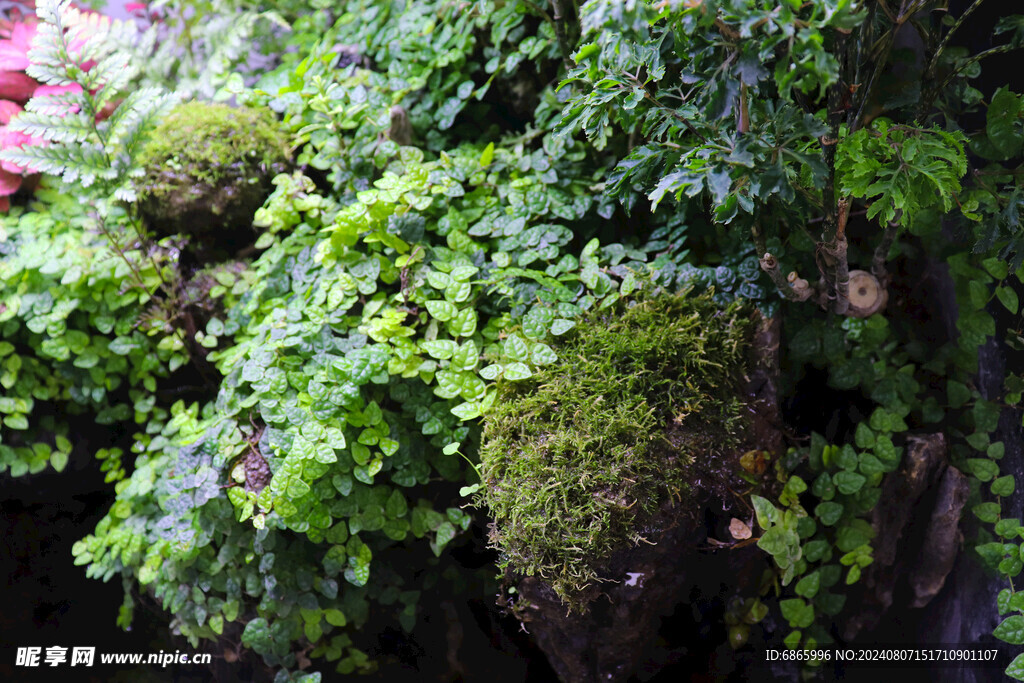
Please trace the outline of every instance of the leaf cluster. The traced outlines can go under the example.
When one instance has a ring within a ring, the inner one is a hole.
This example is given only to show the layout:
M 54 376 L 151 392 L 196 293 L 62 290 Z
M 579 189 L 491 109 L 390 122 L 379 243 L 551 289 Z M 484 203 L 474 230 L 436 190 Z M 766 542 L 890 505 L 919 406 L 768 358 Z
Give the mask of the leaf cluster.
M 152 287 L 159 281 L 159 260 L 142 261 L 138 252 L 130 254 L 141 263 L 135 275 L 96 230 L 96 222 L 79 202 L 48 189 L 37 193 L 47 204 L 25 214 L 15 209 L 0 225 L 0 330 L 4 341 L 0 343 L 0 407 L 4 428 L 0 449 L 0 467 L 15 476 L 37 472 L 48 465 L 63 471 L 71 451 L 69 421 L 76 415 L 87 415 L 100 425 L 127 423 L 158 429 L 169 413 L 155 401 L 158 383 L 185 364 L 186 356 L 180 337 L 170 335 L 158 321 L 142 322 L 151 299 L 146 288 L 130 285 L 136 275 Z M 117 457 L 106 458 L 103 467 L 109 482 L 125 476 Z

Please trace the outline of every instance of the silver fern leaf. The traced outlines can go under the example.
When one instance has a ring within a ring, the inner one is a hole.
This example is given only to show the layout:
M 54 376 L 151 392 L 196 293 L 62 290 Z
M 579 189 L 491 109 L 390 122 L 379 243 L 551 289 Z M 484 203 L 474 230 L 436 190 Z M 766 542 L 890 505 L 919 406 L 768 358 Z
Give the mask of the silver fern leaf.
M 133 22 L 117 21 L 95 13 L 84 12 L 72 6 L 69 0 L 37 0 L 37 15 L 40 20 L 29 56 L 28 75 L 46 84 L 61 86 L 78 86 L 78 90 L 32 98 L 23 111 L 11 121 L 11 128 L 50 144 L 30 145 L 0 151 L 0 160 L 12 162 L 33 171 L 62 176 L 64 182 L 91 189 L 102 203 L 109 200 L 134 201 L 131 179 L 139 173 L 134 157 L 147 130 L 153 127 L 174 101 L 174 97 L 154 88 L 143 88 L 130 93 L 116 108 L 108 121 L 97 121 L 104 107 L 117 100 L 128 87 L 136 71 L 132 65 L 133 50 L 127 49 L 139 35 Z

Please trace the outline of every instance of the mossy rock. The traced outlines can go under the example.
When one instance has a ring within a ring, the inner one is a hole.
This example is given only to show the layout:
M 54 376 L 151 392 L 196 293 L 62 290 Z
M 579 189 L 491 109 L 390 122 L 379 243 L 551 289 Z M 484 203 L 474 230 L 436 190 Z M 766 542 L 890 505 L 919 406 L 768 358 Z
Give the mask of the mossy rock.
M 494 411 L 486 418 L 480 454 L 484 486 L 478 502 L 486 505 L 494 519 L 489 539 L 501 554 L 503 566 L 520 575 L 541 577 L 569 607 L 580 610 L 600 594 L 601 562 L 664 528 L 673 514 L 700 518 L 701 502 L 710 491 L 721 496 L 735 471 L 739 446 L 749 428 L 743 394 L 753 328 L 751 311 L 737 302 L 722 310 L 709 295 L 661 295 L 589 315 L 557 343 L 558 360 L 526 381 L 501 383 Z
M 271 191 L 271 179 L 287 168 L 290 156 L 287 138 L 271 111 L 200 102 L 190 102 L 175 107 L 154 131 L 140 154 L 140 162 L 146 172 L 137 182 L 141 210 L 148 226 L 160 235 L 181 234 L 189 236 L 192 249 L 199 252 L 234 252 L 254 242 L 256 236 L 252 228 L 253 215 Z

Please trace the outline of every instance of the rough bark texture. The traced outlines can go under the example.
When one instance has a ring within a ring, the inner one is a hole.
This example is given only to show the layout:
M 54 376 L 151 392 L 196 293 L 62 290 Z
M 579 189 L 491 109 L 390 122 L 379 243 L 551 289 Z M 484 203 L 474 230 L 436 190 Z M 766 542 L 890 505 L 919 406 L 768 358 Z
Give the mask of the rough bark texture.
M 780 320 L 776 318 L 761 320 L 753 340 L 753 354 L 752 370 L 748 379 L 748 389 L 747 404 L 750 410 L 752 441 L 756 448 L 775 454 L 781 454 L 784 444 L 781 419 L 778 401 L 779 365 L 779 347 L 781 332 Z
M 997 593 L 1008 585 L 1004 578 L 985 569 L 969 544 L 952 561 L 952 568 L 935 595 L 924 607 L 917 609 L 910 606 L 917 598 L 913 583 L 900 592 L 887 614 L 875 627 L 862 632 L 859 643 L 969 644 L 1001 649 L 1007 662 L 1018 653 L 1018 649 L 995 639 L 991 633 L 1002 619 L 996 608 Z M 912 291 L 904 292 L 903 297 L 916 302 L 906 317 L 930 322 L 935 347 L 959 335 L 956 324 L 959 314 L 953 284 L 945 263 L 928 258 L 919 270 L 920 275 Z M 979 349 L 977 385 L 984 399 L 998 398 L 1008 368 L 1021 367 L 1019 357 L 1007 359 L 1005 350 L 993 338 Z M 997 431 L 991 438 L 1004 443 L 1005 453 L 999 464 L 1001 474 L 1014 474 L 1019 483 L 1024 477 L 1024 436 L 1020 411 L 1006 409 L 1001 416 Z M 993 683 L 1006 680 L 1002 668 L 950 667 L 926 669 L 929 680 L 945 683 Z M 1024 496 L 1019 486 L 1003 504 L 1003 517 L 1021 517 L 1024 510 Z M 978 531 L 979 521 L 965 511 L 958 526 L 965 538 L 972 539 Z M 941 517 L 945 488 L 953 485 L 944 479 L 933 496 L 935 517 Z M 922 588 L 929 579 L 921 570 L 927 563 L 924 559 L 916 562 L 916 581 Z M 921 548 L 899 548 L 902 555 L 914 558 Z M 997 338 L 1002 338 L 1006 322 L 998 320 Z M 931 531 L 922 530 L 921 542 Z M 955 504 L 955 494 L 947 499 Z
M 910 606 L 915 608 L 926 606 L 942 588 L 955 562 L 963 536 L 960 531 L 959 524 L 969 492 L 968 478 L 954 467 L 947 467 L 939 485 L 938 496 L 925 536 L 923 547 L 911 576 L 911 583 L 915 596 Z
M 1004 578 L 983 568 L 974 552 L 960 553 L 956 560 L 951 574 L 932 602 L 921 611 L 917 641 L 924 643 L 963 643 L 980 644 L 1005 651 L 1007 661 L 1019 653 L 1019 649 L 994 639 L 992 632 L 1002 619 L 996 608 L 997 593 L 1009 585 Z M 1019 410 L 1004 410 L 996 434 L 991 438 L 1004 442 L 1005 454 L 999 463 L 1001 474 L 1014 474 L 1019 483 L 1024 477 L 1024 431 Z M 986 399 L 998 396 L 1007 367 L 1006 359 L 996 342 L 991 340 L 979 350 L 978 387 Z M 965 668 L 938 669 L 933 680 L 945 683 L 984 683 L 1007 680 L 1001 668 Z M 1003 516 L 1009 518 L 1020 517 L 1024 511 L 1024 497 L 1019 486 L 1003 504 Z M 968 514 L 965 518 L 965 535 L 969 538 L 975 533 L 978 523 Z
M 517 588 L 521 598 L 518 615 L 529 632 L 533 635 L 561 680 L 570 683 L 625 680 L 633 673 L 639 657 L 657 629 L 659 617 L 671 611 L 685 593 L 687 578 L 686 563 L 702 533 L 695 522 L 675 519 L 675 525 L 650 536 L 655 545 L 642 544 L 616 553 L 607 563 L 603 574 L 619 582 L 605 588 L 604 595 L 592 604 L 586 614 L 568 614 L 565 605 L 548 585 L 536 577 L 527 577 Z M 671 525 L 676 512 L 669 507 L 658 518 Z
M 862 582 L 862 595 L 854 604 L 858 605 L 858 611 L 847 619 L 843 627 L 843 639 L 851 641 L 864 629 L 873 628 L 893 603 L 893 596 L 899 581 L 908 576 L 914 566 L 912 554 L 908 552 L 908 540 L 917 538 L 926 522 L 934 517 L 927 492 L 933 488 L 946 472 L 948 467 L 948 454 L 944 434 L 938 433 L 910 437 L 901 468 L 887 477 L 883 483 L 881 496 L 872 516 L 872 525 L 876 533 L 874 544 L 874 561 L 864 572 Z M 957 517 L 951 522 L 955 532 L 962 504 L 956 508 Z M 932 575 L 930 581 L 944 581 L 944 572 L 941 577 Z M 953 563 L 950 557 L 946 569 L 947 573 Z M 954 557 L 958 546 L 951 548 Z

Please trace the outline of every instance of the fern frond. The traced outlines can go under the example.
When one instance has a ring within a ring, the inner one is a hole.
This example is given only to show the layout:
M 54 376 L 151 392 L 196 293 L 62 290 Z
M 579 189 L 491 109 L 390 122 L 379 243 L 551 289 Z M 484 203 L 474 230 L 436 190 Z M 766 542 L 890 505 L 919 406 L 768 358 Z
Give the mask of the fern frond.
M 64 0 L 39 0 L 37 14 L 41 20 L 29 54 L 30 65 L 26 71 L 32 77 L 49 84 L 62 85 L 77 83 L 89 92 L 113 86 L 113 90 L 121 90 L 133 74 L 128 58 L 119 48 L 133 39 L 138 32 L 135 23 L 115 20 L 97 14 L 81 12 Z M 88 62 L 95 62 L 88 72 L 80 66 Z M 113 93 L 98 93 L 101 99 L 113 97 Z
M 46 114 L 30 111 L 25 111 L 18 114 L 9 124 L 11 129 L 22 132 L 32 137 L 41 138 L 50 142 L 65 143 L 80 143 L 95 135 L 95 125 L 91 117 L 82 111 L 74 113 L 69 112 L 63 115 Z
M 235 21 L 231 23 L 209 59 L 209 66 L 212 74 L 226 73 L 239 59 L 251 49 L 251 39 L 258 15 L 251 13 L 244 13 Z
M 97 178 L 110 176 L 109 163 L 102 146 L 96 143 L 85 143 L 80 145 L 52 146 L 27 146 L 3 150 L 0 154 L 0 160 L 14 163 L 31 171 L 62 176 L 66 183 L 78 180 L 83 186 L 90 186 Z
M 192 45 L 188 51 L 183 51 L 180 45 L 167 41 L 160 45 L 153 57 L 155 63 L 168 66 L 162 75 L 167 78 L 173 78 L 175 90 L 186 97 L 211 98 L 223 86 L 230 74 L 251 50 L 252 38 L 257 21 L 263 18 L 261 14 L 251 11 L 227 12 L 215 17 L 194 32 Z
M 124 90 L 136 73 L 136 69 L 131 66 L 128 55 L 121 53 L 114 53 L 102 59 L 87 74 L 91 86 L 89 90 L 94 93 L 94 106 L 98 110 Z M 92 77 L 95 71 L 96 77 Z
M 37 0 L 36 5 L 36 17 L 43 23 L 50 25 L 61 26 L 62 22 L 62 17 L 71 7 L 71 0 Z
M 121 103 L 107 122 L 107 141 L 109 146 L 123 149 L 130 159 L 134 157 L 137 145 L 141 143 L 144 131 L 152 126 L 176 103 L 178 98 L 155 87 L 146 87 L 133 92 Z
M 129 203 L 134 203 L 139 199 L 133 182 L 127 181 L 117 187 L 114 191 L 114 196 L 117 200 Z
M 75 82 L 69 76 L 67 66 L 70 62 L 68 51 L 68 44 L 65 39 L 62 15 L 70 5 L 70 0 L 38 0 L 35 14 L 40 20 L 28 54 L 30 63 L 26 71 L 29 76 L 46 84 L 65 85 Z
M 108 157 L 102 145 L 97 143 L 85 143 L 79 146 L 68 146 L 61 149 L 62 152 L 70 153 L 62 175 L 62 180 L 66 183 L 76 183 L 85 188 L 89 187 L 98 180 L 112 180 L 118 176 L 117 170 L 110 166 Z
M 72 7 L 64 17 L 69 34 L 81 38 L 83 44 L 81 56 L 84 61 L 92 60 L 99 61 L 110 55 L 120 51 L 134 42 L 139 32 L 137 25 L 131 21 L 117 20 L 101 14 L 81 12 Z
M 59 115 L 68 112 L 82 111 L 85 103 L 82 94 L 78 92 L 65 92 L 39 96 L 35 96 L 25 105 L 25 110 L 29 112 L 36 112 L 46 115 Z
M 106 15 L 93 12 L 85 12 L 73 6 L 69 5 L 65 11 L 63 17 L 64 22 L 67 27 L 83 27 L 92 33 L 103 34 L 119 30 L 126 21 L 114 19 Z

